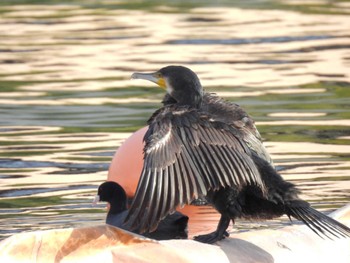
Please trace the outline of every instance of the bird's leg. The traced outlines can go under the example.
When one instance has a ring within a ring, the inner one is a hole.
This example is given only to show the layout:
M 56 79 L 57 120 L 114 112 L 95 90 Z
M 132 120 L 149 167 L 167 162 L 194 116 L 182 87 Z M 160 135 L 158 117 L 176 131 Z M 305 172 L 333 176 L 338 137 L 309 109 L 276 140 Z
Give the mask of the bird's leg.
M 225 215 L 221 215 L 220 221 L 219 221 L 218 225 L 217 230 L 211 233 L 205 235 L 201 235 L 194 237 L 194 240 L 204 243 L 212 244 L 229 236 L 228 232 L 225 230 L 228 228 L 230 221 L 230 217 L 229 217 Z

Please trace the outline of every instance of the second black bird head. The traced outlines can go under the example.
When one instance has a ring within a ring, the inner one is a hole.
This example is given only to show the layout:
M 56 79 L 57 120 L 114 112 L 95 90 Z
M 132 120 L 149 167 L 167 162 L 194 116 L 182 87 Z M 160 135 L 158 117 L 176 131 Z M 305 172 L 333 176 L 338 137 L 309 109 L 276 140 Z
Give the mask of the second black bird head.
M 110 212 L 113 213 L 119 213 L 126 210 L 127 208 L 127 196 L 125 190 L 117 183 L 112 181 L 108 181 L 103 183 L 99 186 L 97 196 L 97 200 L 95 201 L 101 201 L 108 202 L 110 205 Z
M 193 71 L 188 68 L 181 66 L 167 66 L 153 73 L 134 73 L 131 78 L 134 79 L 144 79 L 155 83 L 162 88 L 166 90 L 168 95 L 175 100 L 177 104 L 182 105 L 186 105 L 194 107 L 198 107 L 201 105 L 203 94 L 203 89 L 201 85 L 200 81 L 198 77 Z

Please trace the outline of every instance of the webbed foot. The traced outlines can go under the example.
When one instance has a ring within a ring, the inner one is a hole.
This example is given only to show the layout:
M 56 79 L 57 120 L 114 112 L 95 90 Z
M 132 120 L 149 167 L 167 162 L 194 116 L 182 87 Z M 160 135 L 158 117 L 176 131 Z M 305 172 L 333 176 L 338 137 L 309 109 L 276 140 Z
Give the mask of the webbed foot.
M 200 242 L 210 244 L 212 244 L 223 239 L 227 237 L 229 237 L 229 233 L 226 231 L 225 230 L 223 234 L 218 233 L 220 232 L 219 231 L 215 231 L 213 232 L 208 234 L 196 236 L 195 235 L 194 240 Z

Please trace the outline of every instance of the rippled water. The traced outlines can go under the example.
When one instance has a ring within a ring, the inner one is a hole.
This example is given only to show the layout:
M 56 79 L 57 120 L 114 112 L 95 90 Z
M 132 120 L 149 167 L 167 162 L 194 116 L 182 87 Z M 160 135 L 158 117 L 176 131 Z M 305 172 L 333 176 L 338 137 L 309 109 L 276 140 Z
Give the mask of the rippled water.
M 243 106 L 254 118 L 276 165 L 285 178 L 297 184 L 303 192 L 302 197 L 312 202 L 314 206 L 329 211 L 350 202 L 350 33 L 350 2 L 304 1 L 281 1 L 274 3 L 267 1 L 248 1 L 244 4 L 228 4 L 224 1 L 215 6 L 202 1 L 192 1 L 187 4 L 162 1 L 120 3 L 112 1 L 73 1 L 69 4 L 58 4 L 54 1 L 31 1 L 37 4 L 23 5 L 30 1 L 17 1 L 20 5 L 9 5 L 5 0 L 0 7 L 0 239 L 20 231 L 91 225 L 105 222 L 103 205 L 93 208 L 90 203 L 98 185 L 106 179 L 109 163 L 115 151 L 132 132 L 143 126 L 152 112 L 159 107 L 163 92 L 150 84 L 128 79 L 133 71 L 153 71 L 169 64 L 184 64 L 197 72 L 207 90 L 212 91 Z M 201 209 L 191 222 L 191 234 L 216 224 L 212 210 Z M 240 221 L 237 228 L 244 229 L 252 227 L 250 223 Z

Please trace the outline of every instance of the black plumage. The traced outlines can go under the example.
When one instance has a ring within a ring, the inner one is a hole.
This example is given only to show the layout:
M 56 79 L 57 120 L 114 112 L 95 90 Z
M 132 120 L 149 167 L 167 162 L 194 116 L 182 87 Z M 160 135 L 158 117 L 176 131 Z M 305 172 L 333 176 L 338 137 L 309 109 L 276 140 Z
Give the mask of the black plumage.
M 126 220 L 130 227 L 145 231 L 154 231 L 160 219 L 175 211 L 176 207 L 188 204 L 197 198 L 204 198 L 220 212 L 221 217 L 216 231 L 207 235 L 198 236 L 194 239 L 211 244 L 227 236 L 226 230 L 230 221 L 238 218 L 261 219 L 270 219 L 286 214 L 302 221 L 319 235 L 330 236 L 350 236 L 349 228 L 311 208 L 307 202 L 298 198 L 298 192 L 294 185 L 286 181 L 275 171 L 270 157 L 263 145 L 258 131 L 249 115 L 236 104 L 225 101 L 213 94 L 205 93 L 196 74 L 189 69 L 181 66 L 169 66 L 151 74 L 134 73 L 132 77 L 149 80 L 156 83 L 167 91 L 163 102 L 164 106 L 155 112 L 148 122 L 149 128 L 144 137 L 144 163 L 136 193 Z
M 129 226 L 123 224 L 126 217 L 128 213 L 127 206 L 127 196 L 124 189 L 117 182 L 108 181 L 101 184 L 98 189 L 98 196 L 100 201 L 104 201 L 109 203 L 110 207 L 106 219 L 106 224 L 112 225 L 126 230 L 131 231 Z M 167 216 L 162 220 L 160 222 L 156 230 L 150 233 L 148 232 L 142 233 L 143 236 L 154 239 L 158 240 L 179 239 L 187 239 L 188 235 L 188 231 L 187 227 L 188 221 L 188 217 L 179 212 L 175 212 L 175 213 Z M 134 233 L 140 234 L 138 230 L 133 230 Z

